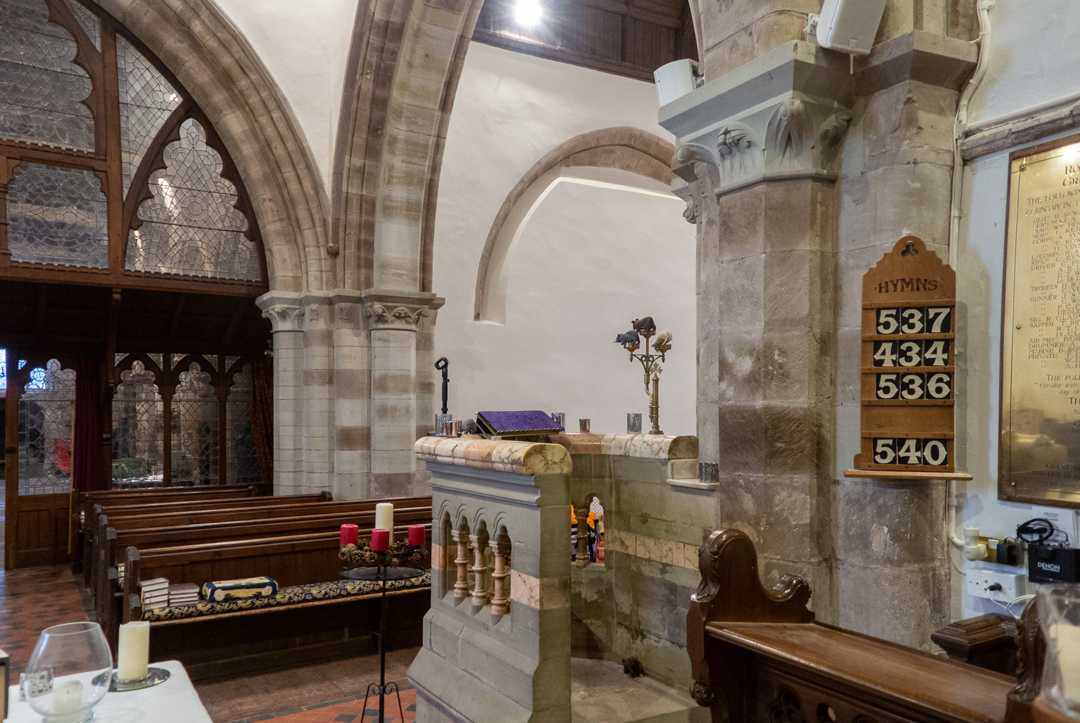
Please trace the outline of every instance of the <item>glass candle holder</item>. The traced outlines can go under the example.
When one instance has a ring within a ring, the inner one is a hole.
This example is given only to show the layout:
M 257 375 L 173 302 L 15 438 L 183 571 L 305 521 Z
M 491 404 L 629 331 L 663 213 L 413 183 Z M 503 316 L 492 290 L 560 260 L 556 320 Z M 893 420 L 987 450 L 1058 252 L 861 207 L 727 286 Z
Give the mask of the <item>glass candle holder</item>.
M 1038 592 L 1039 617 L 1047 647 L 1042 684 L 1042 695 L 1049 704 L 1061 713 L 1080 721 L 1080 586 L 1073 585 L 1042 586 Z
M 45 723 L 83 723 L 93 718 L 93 707 L 101 701 L 110 686 L 113 662 L 111 653 L 100 625 L 92 622 L 75 622 L 48 627 L 40 634 L 21 682 L 22 691 L 31 709 L 43 716 Z

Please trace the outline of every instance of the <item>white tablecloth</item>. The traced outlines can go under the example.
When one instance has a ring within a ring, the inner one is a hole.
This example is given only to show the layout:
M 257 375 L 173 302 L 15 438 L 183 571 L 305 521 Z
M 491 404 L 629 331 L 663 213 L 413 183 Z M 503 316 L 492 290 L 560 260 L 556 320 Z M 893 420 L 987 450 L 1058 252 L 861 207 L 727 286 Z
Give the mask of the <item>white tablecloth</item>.
M 181 663 L 177 661 L 153 662 L 152 666 L 167 669 L 171 674 L 169 680 L 155 687 L 131 692 L 109 692 L 94 709 L 94 723 L 213 723 L 210 718 Z M 9 688 L 9 712 L 8 723 L 40 723 L 42 718 L 32 710 L 27 702 L 19 700 L 18 685 Z

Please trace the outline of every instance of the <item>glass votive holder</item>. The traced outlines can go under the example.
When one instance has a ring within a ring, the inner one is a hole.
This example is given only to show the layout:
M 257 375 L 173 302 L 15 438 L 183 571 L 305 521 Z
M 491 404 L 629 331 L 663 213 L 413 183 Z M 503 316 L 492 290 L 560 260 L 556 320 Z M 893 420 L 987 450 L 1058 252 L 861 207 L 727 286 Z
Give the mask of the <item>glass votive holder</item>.
M 31 709 L 43 717 L 45 723 L 85 723 L 93 718 L 93 707 L 99 703 L 109 689 L 112 675 L 113 658 L 100 624 L 92 622 L 74 622 L 48 627 L 40 634 L 21 682 L 21 690 Z

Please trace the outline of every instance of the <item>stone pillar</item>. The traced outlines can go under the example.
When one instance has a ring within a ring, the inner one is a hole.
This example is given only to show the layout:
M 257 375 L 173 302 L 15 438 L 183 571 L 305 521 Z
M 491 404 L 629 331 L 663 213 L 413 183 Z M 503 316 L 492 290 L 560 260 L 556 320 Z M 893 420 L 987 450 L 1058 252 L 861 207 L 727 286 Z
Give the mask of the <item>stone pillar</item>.
M 688 199 L 687 217 L 699 223 L 698 325 L 699 375 L 698 431 L 702 467 L 717 476 L 716 527 L 738 527 L 750 534 L 761 556 L 763 573 L 769 580 L 784 572 L 805 576 L 814 590 L 813 605 L 820 619 L 831 622 L 836 616 L 829 533 L 832 482 L 833 374 L 836 179 L 839 147 L 850 120 L 851 85 L 846 59 L 830 57 L 811 44 L 799 41 L 780 46 L 661 110 L 661 123 L 678 137 L 675 172 L 689 184 L 679 192 Z
M 294 494 L 302 487 L 303 465 L 302 427 L 303 327 L 304 314 L 301 295 L 287 292 L 270 292 L 258 298 L 257 303 L 263 314 L 271 323 L 273 340 L 274 398 L 273 420 L 274 434 L 274 494 Z
M 371 468 L 368 493 L 372 496 L 392 496 L 418 493 L 413 445 L 417 438 L 417 335 L 423 318 L 429 310 L 441 307 L 443 300 L 430 293 L 388 292 L 368 289 L 362 296 L 369 335 L 370 363 L 370 407 L 369 416 Z
M 916 234 L 942 259 L 948 260 L 951 184 L 954 160 L 953 130 L 959 90 L 973 69 L 978 50 L 969 42 L 971 13 L 951 17 L 927 4 L 890 2 L 874 52 L 857 66 L 855 118 L 843 150 L 843 165 L 838 185 L 840 191 L 837 344 L 835 546 L 837 592 L 841 603 L 837 621 L 841 626 L 917 647 L 930 647 L 929 634 L 950 621 L 950 568 L 945 533 L 946 483 L 845 479 L 859 444 L 859 409 L 860 297 L 862 275 L 905 234 Z M 957 13 L 963 5 L 973 13 L 975 3 L 951 3 Z M 961 38 L 946 37 L 947 32 L 959 33 Z
M 314 493 L 333 490 L 334 430 L 332 345 L 333 341 L 333 309 L 331 296 L 325 294 L 309 294 L 304 297 L 304 319 L 302 393 L 301 409 L 303 417 L 303 473 L 300 491 L 304 493 Z
M 370 496 L 370 480 L 371 466 L 369 413 L 371 392 L 370 341 L 364 320 L 362 298 L 358 292 L 338 291 L 332 297 L 334 308 L 333 346 L 334 448 L 334 481 L 333 492 L 335 499 L 362 499 Z

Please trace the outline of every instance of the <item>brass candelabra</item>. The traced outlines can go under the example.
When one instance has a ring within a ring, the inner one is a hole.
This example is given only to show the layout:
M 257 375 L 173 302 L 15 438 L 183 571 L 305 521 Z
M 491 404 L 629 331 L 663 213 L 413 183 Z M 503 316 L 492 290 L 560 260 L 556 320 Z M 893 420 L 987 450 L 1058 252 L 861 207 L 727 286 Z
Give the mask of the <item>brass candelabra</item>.
M 650 434 L 659 435 L 663 433 L 659 425 L 659 382 L 662 369 L 661 363 L 666 361 L 666 354 L 671 348 L 672 336 L 670 332 L 658 333 L 653 317 L 632 320 L 632 329 L 617 336 L 615 341 L 628 351 L 630 362 L 637 361 L 642 365 L 645 391 L 649 399 Z M 644 351 L 639 353 L 642 343 L 644 338 Z

